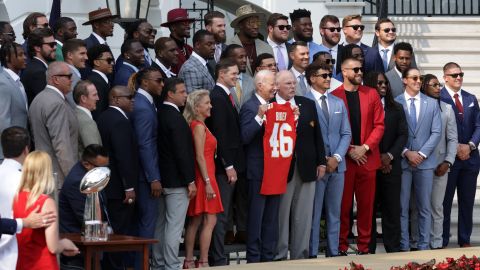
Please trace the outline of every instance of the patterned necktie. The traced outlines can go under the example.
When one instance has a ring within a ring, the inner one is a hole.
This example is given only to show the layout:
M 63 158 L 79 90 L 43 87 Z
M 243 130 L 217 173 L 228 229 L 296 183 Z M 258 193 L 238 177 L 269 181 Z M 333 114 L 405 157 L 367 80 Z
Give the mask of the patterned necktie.
M 326 101 L 326 97 L 327 96 L 323 95 L 320 97 L 321 101 L 321 105 L 324 116 L 328 124 L 329 120 L 329 115 L 328 106 Z
M 413 129 L 414 130 L 416 130 L 417 121 L 416 114 L 415 98 L 410 98 L 411 103 L 410 104 L 410 108 L 409 117 L 410 117 Z
M 460 101 L 459 99 L 459 95 L 456 93 L 454 94 L 455 104 L 457 108 L 460 120 L 463 121 L 463 112 L 464 114 L 463 106 Z
M 385 73 L 386 72 L 388 68 L 388 61 L 387 57 L 388 55 L 389 49 L 382 49 L 383 54 L 382 55 L 382 60 Z
M 239 78 L 236 83 L 235 90 L 238 102 L 241 103 L 242 94 L 241 79 Z
M 277 55 L 278 69 L 279 71 L 288 69 L 287 68 L 285 62 L 284 56 L 282 52 L 281 47 L 280 45 L 277 45 Z
M 214 57 L 216 63 L 217 61 L 217 64 L 220 60 L 221 55 L 222 51 L 221 44 L 216 44 L 215 47 L 215 52 Z
M 298 77 L 298 82 L 300 86 L 300 93 L 302 96 L 306 94 L 307 90 L 307 89 L 304 79 L 305 76 L 302 74 L 301 73 Z

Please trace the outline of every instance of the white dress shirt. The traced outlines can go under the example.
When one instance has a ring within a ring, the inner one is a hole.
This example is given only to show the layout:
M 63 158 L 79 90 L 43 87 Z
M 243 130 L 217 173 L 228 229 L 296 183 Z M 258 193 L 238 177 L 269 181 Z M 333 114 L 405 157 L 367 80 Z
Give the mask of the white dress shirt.
M 255 117 L 255 121 L 261 126 L 263 123 L 265 118 L 265 114 L 262 119 L 258 114 Z M 257 94 L 259 93 L 255 93 L 255 95 L 260 102 L 262 106 L 263 105 L 267 104 L 267 100 L 266 102 L 260 95 Z
M 109 83 L 107 76 L 102 72 L 98 70 L 94 69 L 92 71 L 100 75 L 107 84 Z
M 378 50 L 381 58 L 383 55 L 383 50 L 388 49 L 387 56 L 387 67 L 389 63 L 393 52 L 394 46 L 396 44 L 392 43 L 391 45 L 385 48 L 380 44 L 378 44 Z
M 178 111 L 180 112 L 179 108 L 178 107 L 178 106 L 173 103 L 166 101 L 164 101 L 163 104 L 168 105 L 173 107 Z
M 461 89 L 457 92 L 456 92 L 451 89 L 446 85 L 444 85 L 445 88 L 451 97 L 455 104 L 455 100 L 454 95 L 457 94 L 458 94 L 458 98 L 460 102 L 462 105 L 463 107 L 463 101 L 461 93 L 462 90 Z
M 76 106 L 76 107 L 85 113 L 89 116 L 89 118 L 93 120 L 93 118 L 91 112 L 91 111 L 84 107 L 77 105 Z
M 93 36 L 97 39 L 100 44 L 106 44 L 106 40 L 105 39 L 94 32 L 92 32 Z
M 418 125 L 418 120 L 420 112 L 420 108 L 421 104 L 420 99 L 420 95 L 418 94 L 415 96 L 410 96 L 405 90 L 404 95 L 406 102 L 407 106 L 408 114 L 410 114 L 410 106 L 411 102 L 410 98 L 414 98 L 414 102 L 416 111 L 416 117 L 417 123 Z
M 205 66 L 207 65 L 207 61 L 202 57 L 199 55 L 194 51 L 193 51 L 191 56 L 196 58 Z
M 165 74 L 167 78 L 170 78 L 176 76 L 176 74 L 171 71 L 171 66 L 170 68 L 164 67 L 166 66 L 162 63 L 160 61 L 157 57 L 155 60 L 155 62 L 162 70 Z

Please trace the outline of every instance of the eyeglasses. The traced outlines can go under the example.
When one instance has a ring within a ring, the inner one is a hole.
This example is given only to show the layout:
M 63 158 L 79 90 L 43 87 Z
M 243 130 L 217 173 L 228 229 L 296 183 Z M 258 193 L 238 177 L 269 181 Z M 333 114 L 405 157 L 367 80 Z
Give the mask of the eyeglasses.
M 124 97 L 130 100 L 132 100 L 134 97 L 133 93 L 132 95 L 122 95 L 114 96 L 115 98 L 119 98 Z
M 392 28 L 384 28 L 382 31 L 386 33 L 389 33 L 390 31 L 394 33 L 396 32 L 396 28 L 394 27 Z
M 365 29 L 365 25 L 347 25 L 343 27 L 349 27 L 353 28 L 353 30 L 357 31 L 359 28 L 361 32 L 362 31 Z
M 414 81 L 421 81 L 422 78 L 419 76 L 407 76 L 406 78 L 412 79 Z
M 441 88 L 444 86 L 442 84 L 438 83 L 434 83 L 432 84 L 428 84 L 428 86 L 436 88 Z
M 389 83 L 388 82 L 383 80 L 379 80 L 377 83 L 377 86 L 381 87 L 383 85 L 388 86 Z
M 40 27 L 47 28 L 49 27 L 49 24 L 47 23 L 43 23 L 45 24 L 35 24 Z
M 70 81 L 73 75 L 74 74 L 70 73 L 68 74 L 60 74 L 54 75 L 52 76 L 61 77 L 67 77 Z
M 326 29 L 333 33 L 333 32 L 337 31 L 336 32 L 340 33 L 341 29 L 341 27 L 322 27 L 322 29 Z
M 164 78 L 162 77 L 158 77 L 160 78 L 146 78 L 146 80 L 150 80 L 155 81 L 158 83 L 160 83 L 164 82 Z
M 461 72 L 459 73 L 445 74 L 446 76 L 450 76 L 455 79 L 459 76 L 461 77 L 459 78 L 463 78 L 464 76 L 464 72 Z
M 107 62 L 109 64 L 114 64 L 115 62 L 116 61 L 112 58 L 99 58 L 96 60 L 103 60 Z
M 331 73 L 316 74 L 312 75 L 315 77 L 322 77 L 323 79 L 332 78 L 333 74 L 334 73 L 329 72 Z
M 285 29 L 289 31 L 290 29 L 291 31 L 292 26 L 290 25 L 277 25 L 276 28 L 277 26 L 279 30 L 284 31 Z
M 52 47 L 52 49 L 56 47 L 57 43 L 54 41 L 52 42 L 43 42 L 42 45 L 48 45 L 51 49 Z
M 344 68 L 348 70 L 353 70 L 355 74 L 356 73 L 359 73 L 361 71 L 362 67 L 357 67 L 353 68 Z
M 336 61 L 334 60 L 336 59 L 325 59 L 325 62 L 328 66 L 330 64 L 334 65 Z
M 15 36 L 15 33 L 13 32 L 4 32 L 6 33 L 2 33 L 2 34 L 11 36 Z

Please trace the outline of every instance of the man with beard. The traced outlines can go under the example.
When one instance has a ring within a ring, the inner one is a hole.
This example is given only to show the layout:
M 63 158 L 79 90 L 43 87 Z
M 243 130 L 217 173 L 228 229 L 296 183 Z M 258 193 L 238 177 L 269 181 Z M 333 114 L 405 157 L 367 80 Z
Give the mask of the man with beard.
M 123 85 L 127 87 L 130 76 L 134 73 L 138 72 L 140 68 L 144 65 L 145 61 L 144 54 L 144 49 L 140 41 L 133 39 L 129 39 L 124 41 L 121 48 L 121 53 L 124 59 L 123 63 L 117 70 L 115 74 L 114 86 L 119 85 Z
M 89 15 L 89 20 L 81 25 L 92 25 L 92 32 L 90 36 L 84 40 L 86 43 L 88 49 L 98 44 L 106 44 L 106 38 L 112 36 L 113 36 L 114 24 L 113 20 L 119 16 L 117 15 L 112 15 L 109 8 L 104 8 L 89 12 L 88 17 Z
M 213 59 L 215 50 L 215 42 L 213 34 L 203 29 L 196 32 L 193 38 L 194 51 L 192 53 L 192 57 L 187 60 L 181 68 L 178 76 L 184 80 L 188 93 L 201 89 L 211 90 L 215 87 L 214 71 L 209 69 L 207 62 L 208 60 Z
M 313 62 L 313 55 L 320 51 L 329 51 L 313 41 L 313 31 L 312 22 L 310 16 L 311 16 L 311 12 L 305 9 L 297 9 L 290 13 L 290 17 L 292 24 L 293 39 L 288 43 L 292 43 L 296 41 L 302 41 L 307 43 L 309 52 L 310 54 L 309 63 Z
M 307 43 L 300 41 L 292 43 L 290 49 L 289 56 L 292 61 L 292 67 L 290 70 L 294 76 L 297 82 L 296 87 L 296 95 L 300 95 L 302 96 L 306 94 L 307 90 L 307 86 L 308 84 L 305 75 L 305 71 L 309 63 L 309 52 Z
M 160 37 L 155 43 L 155 53 L 156 57 L 153 63 L 152 62 L 152 67 L 159 69 L 162 74 L 162 78 L 168 78 L 175 77 L 178 75 L 172 72 L 172 66 L 178 63 L 178 55 L 177 44 L 172 38 L 168 37 Z
M 227 44 L 237 44 L 243 46 L 247 55 L 247 73 L 251 76 L 253 76 L 253 65 L 256 61 L 258 55 L 265 53 L 269 53 L 273 55 L 273 50 L 267 43 L 259 39 L 259 27 L 261 24 L 261 18 L 263 19 L 264 14 L 256 11 L 251 5 L 246 5 L 239 7 L 236 11 L 236 17 L 231 23 L 231 27 L 239 31 L 237 33 Z
M 292 65 L 288 56 L 289 45 L 287 42 L 291 25 L 288 24 L 288 17 L 282 14 L 277 13 L 273 13 L 267 20 L 267 26 L 268 36 L 267 40 L 268 44 L 273 48 L 275 60 L 277 64 L 278 70 L 286 70 Z
M 56 61 L 64 61 L 62 50 L 63 44 L 68 40 L 72 39 L 77 38 L 77 27 L 74 20 L 69 17 L 60 17 L 55 23 L 53 28 L 55 39 L 57 43 L 56 56 Z
M 169 28 L 170 32 L 170 37 L 175 41 L 177 45 L 178 56 L 178 62 L 172 66 L 172 73 L 178 74 L 182 66 L 190 57 L 192 55 L 193 49 L 191 46 L 185 43 L 185 39 L 190 38 L 190 34 L 191 24 L 196 20 L 188 17 L 188 13 L 186 9 L 177 8 L 170 10 L 167 14 L 167 22 L 161 24 L 161 26 Z
M 337 71 L 337 66 L 334 65 L 336 61 L 339 68 L 339 64 L 338 62 L 342 47 L 339 43 L 341 36 L 341 29 L 338 17 L 331 15 L 325 15 L 320 22 L 320 32 L 322 39 L 322 46 L 331 54 L 331 58 L 334 60 L 332 72 L 334 77 L 338 80 L 339 77 L 336 77 Z
M 396 66 L 385 74 L 390 83 L 391 88 L 393 97 L 395 98 L 403 93 L 404 89 L 404 86 L 402 78 L 402 73 L 406 70 L 411 67 L 413 50 L 412 46 L 408 43 L 404 42 L 400 42 L 395 45 L 393 50 L 395 65 Z
M 204 17 L 205 29 L 210 32 L 214 35 L 215 43 L 215 48 L 214 59 L 209 61 L 209 65 L 215 66 L 220 60 L 221 54 L 225 50 L 226 46 L 225 41 L 226 43 L 225 20 L 225 15 L 218 11 L 212 11 L 207 13 Z
M 29 36 L 34 30 L 44 28 L 49 28 L 49 23 L 48 19 L 45 14 L 38 12 L 32 12 L 27 16 L 23 22 L 23 31 L 22 35 L 24 39 L 24 44 L 23 42 L 22 46 L 27 55 L 27 64 L 28 66 L 30 59 L 35 55 L 31 55 L 29 49 L 29 39 L 28 41 Z
M 36 95 L 46 87 L 47 83 L 45 74 L 48 67 L 48 62 L 55 61 L 55 56 L 56 44 L 52 30 L 48 28 L 40 28 L 35 30 L 29 35 L 28 42 L 28 46 L 29 54 L 32 58 L 25 69 L 21 74 L 21 80 L 24 86 L 27 96 L 29 106 Z
M 8 42 L 15 42 L 16 36 L 13 28 L 9 22 L 4 21 L 0 21 L 0 45 L 2 45 Z
M 345 176 L 341 210 L 341 219 L 339 249 L 339 255 L 346 256 L 349 245 L 347 237 L 350 229 L 351 208 L 354 194 L 357 202 L 357 217 L 358 237 L 357 242 L 358 254 L 367 254 L 369 250 L 374 199 L 375 195 L 376 171 L 381 166 L 379 144 L 384 132 L 384 113 L 379 96 L 375 90 L 361 85 L 363 77 L 361 62 L 355 58 L 346 58 L 342 64 L 342 72 L 344 79 L 344 84 L 331 93 L 342 99 L 349 113 L 352 136 L 350 147 L 345 158 L 347 168 Z

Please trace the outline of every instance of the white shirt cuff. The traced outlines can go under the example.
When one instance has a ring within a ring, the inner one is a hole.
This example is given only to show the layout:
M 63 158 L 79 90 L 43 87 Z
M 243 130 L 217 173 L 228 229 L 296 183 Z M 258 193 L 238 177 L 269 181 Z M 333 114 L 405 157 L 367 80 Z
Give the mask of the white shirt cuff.
M 128 188 L 130 189 L 125 189 L 126 192 L 130 191 L 134 191 L 134 188 Z
M 389 152 L 385 153 L 388 155 L 391 160 L 395 159 L 394 158 L 393 155 Z
M 339 163 L 343 160 L 341 156 L 338 154 L 334 154 L 333 157 L 336 158 Z
M 227 167 L 225 167 L 225 170 L 233 169 L 234 167 L 235 166 L 231 165 Z
M 22 232 L 23 228 L 23 219 L 19 218 L 16 219 L 17 225 L 16 234 L 18 234 Z
M 263 124 L 263 120 L 260 116 L 256 115 L 255 117 L 255 121 L 261 126 Z
M 419 151 L 418 154 L 420 155 L 425 159 L 427 159 L 427 156 L 423 153 Z

